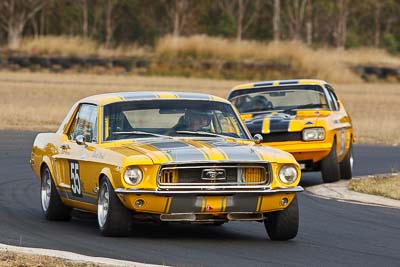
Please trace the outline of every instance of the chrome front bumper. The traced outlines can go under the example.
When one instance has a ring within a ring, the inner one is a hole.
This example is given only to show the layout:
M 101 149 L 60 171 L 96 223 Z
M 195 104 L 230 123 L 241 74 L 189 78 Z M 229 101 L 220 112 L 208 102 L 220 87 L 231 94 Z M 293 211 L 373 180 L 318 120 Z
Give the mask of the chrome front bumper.
M 280 193 L 295 193 L 305 191 L 300 185 L 295 187 L 273 189 L 241 189 L 232 190 L 234 189 L 223 190 L 221 189 L 193 190 L 186 190 L 182 189 L 178 190 L 158 190 L 136 189 L 127 189 L 119 188 L 115 189 L 115 193 L 120 194 L 137 194 L 135 195 L 147 194 L 164 196 L 179 195 L 216 195 L 223 196 L 241 194 L 249 194 L 266 195 Z

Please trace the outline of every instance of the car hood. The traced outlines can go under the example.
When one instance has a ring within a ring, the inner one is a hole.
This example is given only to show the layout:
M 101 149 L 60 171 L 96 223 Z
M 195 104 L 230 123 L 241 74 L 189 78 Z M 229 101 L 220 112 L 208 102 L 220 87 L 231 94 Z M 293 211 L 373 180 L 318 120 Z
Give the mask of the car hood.
M 248 161 L 293 162 L 293 157 L 288 153 L 274 148 L 258 145 L 251 141 L 236 140 L 234 139 L 230 140 L 221 138 L 181 139 L 173 138 L 147 138 L 140 140 L 136 140 L 131 143 L 114 147 L 110 149 L 127 157 L 132 157 L 140 155 L 144 155 L 152 160 L 153 164 L 158 164 L 174 162 L 217 161 L 235 161 L 239 162 Z
M 254 114 L 243 114 L 242 117 L 245 121 L 247 127 L 252 134 L 261 133 L 267 134 L 277 132 L 293 132 L 300 131 L 308 127 L 314 127 L 319 125 L 319 121 L 329 116 L 331 111 L 325 110 L 301 110 L 296 112 L 296 114 L 280 113 L 271 113 L 252 115 Z

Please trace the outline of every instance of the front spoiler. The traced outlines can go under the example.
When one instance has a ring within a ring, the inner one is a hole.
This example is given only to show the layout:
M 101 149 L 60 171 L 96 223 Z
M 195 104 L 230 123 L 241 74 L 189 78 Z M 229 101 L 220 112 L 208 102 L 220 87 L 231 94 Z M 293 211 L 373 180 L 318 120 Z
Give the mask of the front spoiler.
M 145 194 L 165 196 L 178 195 L 214 195 L 225 196 L 241 194 L 249 194 L 266 195 L 280 193 L 295 193 L 305 191 L 301 186 L 295 186 L 297 187 L 292 187 L 272 189 L 267 188 L 263 189 L 231 190 L 210 190 L 212 189 L 204 190 L 159 190 L 137 189 L 128 189 L 118 188 L 113 191 L 118 194 L 133 194 L 140 195 Z

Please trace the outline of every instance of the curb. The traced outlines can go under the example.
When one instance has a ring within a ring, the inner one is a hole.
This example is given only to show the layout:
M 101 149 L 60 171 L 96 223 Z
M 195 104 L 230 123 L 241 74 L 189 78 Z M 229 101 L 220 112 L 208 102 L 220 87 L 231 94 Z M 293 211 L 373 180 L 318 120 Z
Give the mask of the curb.
M 13 252 L 26 254 L 38 256 L 45 256 L 59 258 L 73 262 L 80 263 L 96 264 L 100 265 L 109 266 L 132 267 L 157 267 L 162 265 L 154 265 L 128 261 L 118 260 L 108 258 L 87 256 L 85 255 L 69 252 L 64 251 L 47 249 L 35 248 L 22 247 L 0 244 L 0 252 Z
M 383 207 L 400 209 L 400 200 L 391 199 L 385 197 L 367 194 L 352 191 L 347 188 L 349 180 L 340 180 L 340 181 L 333 183 L 324 184 L 312 186 L 305 188 L 305 191 L 310 193 L 318 197 L 329 199 L 334 199 L 339 201 L 343 201 L 366 205 L 378 206 Z M 369 176 L 355 177 L 352 179 L 360 179 L 374 177 L 375 176 Z M 384 174 L 389 176 L 395 174 Z

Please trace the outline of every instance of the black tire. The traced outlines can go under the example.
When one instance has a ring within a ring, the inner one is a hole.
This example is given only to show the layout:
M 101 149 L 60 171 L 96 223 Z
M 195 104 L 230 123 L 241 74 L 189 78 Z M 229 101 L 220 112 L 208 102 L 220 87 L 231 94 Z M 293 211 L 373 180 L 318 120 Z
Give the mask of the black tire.
M 285 209 L 281 211 L 272 212 L 265 215 L 268 217 L 264 220 L 264 224 L 267 232 L 271 240 L 278 241 L 282 241 L 292 239 L 296 237 L 298 232 L 299 224 L 299 215 L 297 197 L 295 196 L 290 205 Z
M 71 219 L 71 208 L 62 203 L 62 201 L 57 191 L 49 169 L 46 165 L 42 170 L 41 175 L 41 188 L 40 192 L 41 204 L 42 210 L 47 220 L 62 221 L 67 221 Z
M 107 177 L 102 177 L 100 184 L 100 188 L 98 198 L 97 219 L 100 231 L 103 236 L 111 236 L 115 237 L 120 236 L 127 236 L 130 231 L 132 223 L 132 215 L 130 211 L 121 203 L 119 199 L 115 193 L 113 188 Z M 106 196 L 108 191 L 108 200 Z
M 350 143 L 349 149 L 344 159 L 340 164 L 340 168 L 341 178 L 342 179 L 348 180 L 352 178 L 353 166 L 353 154 L 352 143 Z
M 322 178 L 324 183 L 330 183 L 335 182 L 340 180 L 340 171 L 336 150 L 336 140 L 332 143 L 332 148 L 328 156 L 321 160 L 321 170 Z

